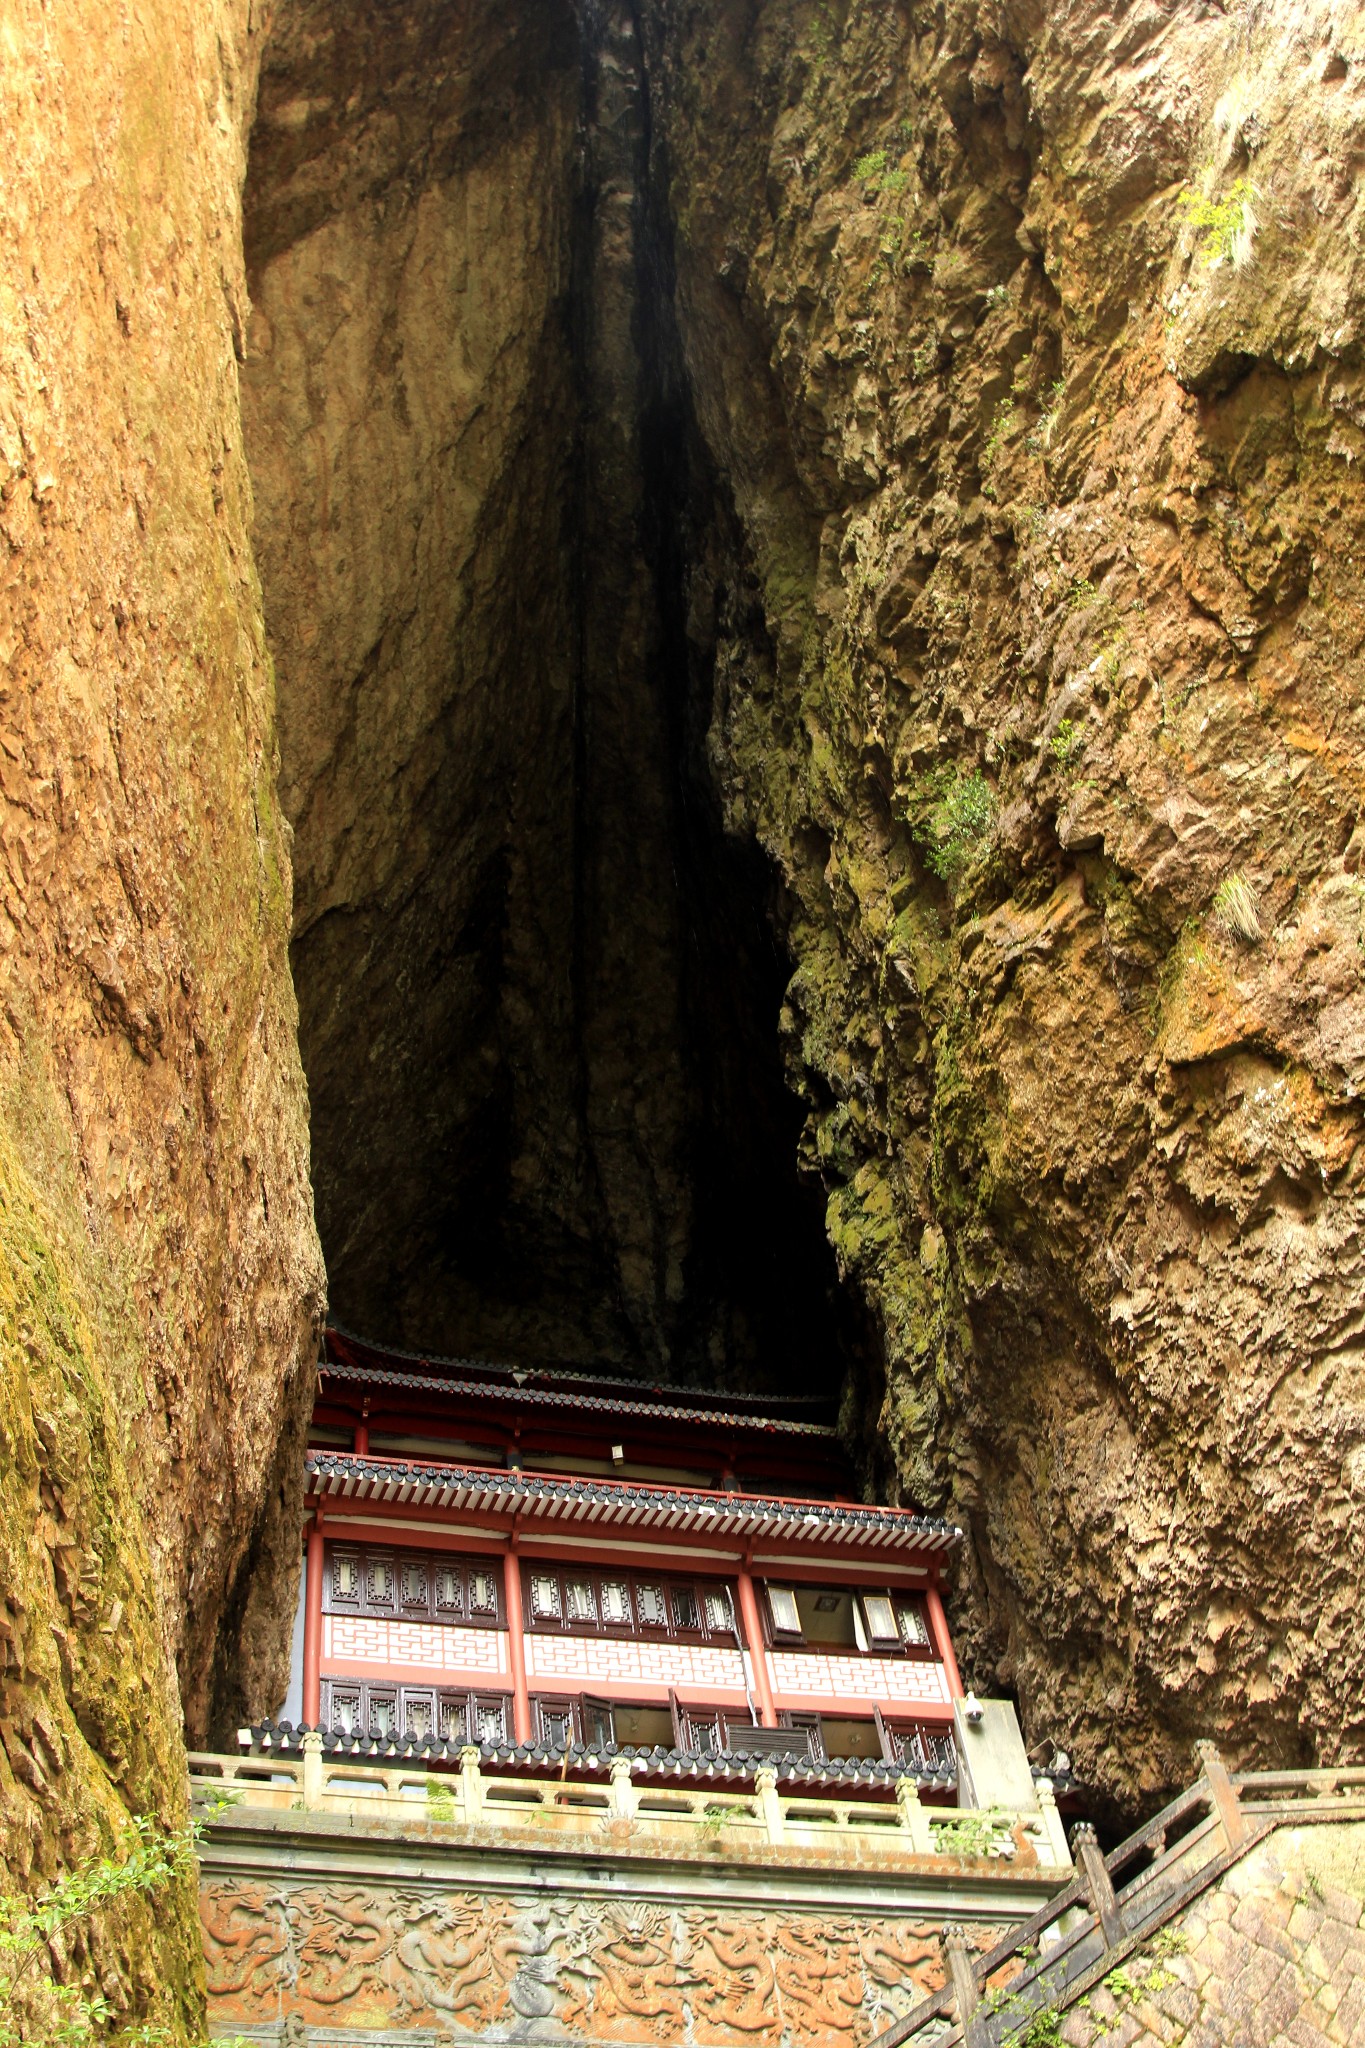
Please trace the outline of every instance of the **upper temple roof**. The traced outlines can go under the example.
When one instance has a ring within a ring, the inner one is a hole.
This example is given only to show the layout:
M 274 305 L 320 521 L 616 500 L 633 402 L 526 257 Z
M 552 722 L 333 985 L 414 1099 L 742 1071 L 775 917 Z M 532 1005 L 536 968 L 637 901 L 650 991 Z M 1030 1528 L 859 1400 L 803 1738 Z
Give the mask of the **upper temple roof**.
M 335 1381 L 470 1399 L 514 1400 L 521 1407 L 675 1422 L 686 1421 L 749 1431 L 771 1431 L 835 1439 L 836 1402 L 831 1397 L 756 1395 L 679 1387 L 542 1365 L 525 1366 L 410 1352 L 376 1345 L 332 1324 L 326 1329 L 320 1371 Z

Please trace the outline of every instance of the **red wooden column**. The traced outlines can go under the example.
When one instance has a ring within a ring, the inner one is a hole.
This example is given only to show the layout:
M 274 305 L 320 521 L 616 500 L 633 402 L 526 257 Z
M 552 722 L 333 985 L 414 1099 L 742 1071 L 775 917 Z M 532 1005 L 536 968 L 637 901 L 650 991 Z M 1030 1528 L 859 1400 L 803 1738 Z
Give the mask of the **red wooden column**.
M 509 1548 L 504 1559 L 504 1588 L 508 1630 L 509 1659 L 513 1689 L 513 1736 L 516 1743 L 530 1743 L 532 1739 L 532 1721 L 526 1668 L 521 1577 L 519 1559 L 515 1551 Z
M 303 1670 L 303 1722 L 306 1727 L 318 1728 L 321 1718 L 321 1663 L 324 1544 L 321 1509 L 317 1509 L 308 1532 L 306 1552 L 305 1612 Z
M 957 1699 L 965 1697 L 941 1597 L 937 1584 L 932 1582 L 926 1589 L 926 1604 L 930 1632 L 938 1655 L 944 1666 L 950 1697 Z
M 753 1669 L 761 1726 L 774 1729 L 778 1724 L 768 1673 L 764 1636 L 753 1578 L 748 1569 L 741 1569 L 737 1577 L 738 1596 L 742 1626 Z

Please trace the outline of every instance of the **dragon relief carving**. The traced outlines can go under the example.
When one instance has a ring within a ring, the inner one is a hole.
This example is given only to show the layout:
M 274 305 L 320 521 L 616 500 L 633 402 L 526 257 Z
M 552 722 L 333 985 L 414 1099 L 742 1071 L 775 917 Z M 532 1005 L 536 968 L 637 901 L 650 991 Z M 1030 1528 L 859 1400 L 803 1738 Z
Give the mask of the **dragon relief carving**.
M 414 1887 L 279 1885 L 224 1879 L 205 1884 L 202 1901 L 210 2009 L 216 2032 L 247 2025 L 373 2029 L 433 2029 L 456 2042 L 524 2034 L 549 2042 L 585 2038 L 636 2048 L 678 2043 L 688 2048 L 858 2048 L 942 1979 L 937 1924 L 891 1919 L 855 1924 L 851 1919 L 737 1909 L 717 1911 L 636 1901 L 507 1896 Z M 988 1947 L 997 1930 L 983 1928 L 978 1939 Z

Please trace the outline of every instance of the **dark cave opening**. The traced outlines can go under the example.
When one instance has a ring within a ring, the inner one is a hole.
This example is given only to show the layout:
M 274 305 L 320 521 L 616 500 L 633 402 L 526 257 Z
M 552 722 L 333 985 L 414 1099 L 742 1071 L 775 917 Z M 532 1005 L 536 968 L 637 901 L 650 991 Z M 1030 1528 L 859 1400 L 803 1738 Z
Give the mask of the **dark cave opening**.
M 784 1079 L 777 1023 L 787 977 L 776 877 L 756 844 L 727 834 L 706 754 L 718 625 L 744 611 L 745 570 L 722 482 L 708 467 L 673 318 L 669 224 L 649 124 L 648 83 L 632 8 L 539 3 L 513 23 L 476 4 L 456 23 L 433 4 L 406 7 L 382 53 L 369 52 L 320 6 L 298 8 L 267 50 L 247 191 L 247 242 L 256 311 L 245 386 L 266 611 L 278 665 L 283 797 L 297 836 L 295 976 L 311 1101 L 315 1194 L 335 1318 L 408 1349 L 584 1364 L 687 1382 L 834 1389 L 862 1338 L 823 1229 L 823 1192 L 796 1171 L 803 1109 Z M 417 261 L 447 268 L 466 312 L 415 308 Z M 447 398 L 504 299 L 511 301 L 465 412 Z M 362 488 L 395 501 L 381 539 L 356 527 L 341 495 Z M 477 210 L 504 217 L 481 241 Z

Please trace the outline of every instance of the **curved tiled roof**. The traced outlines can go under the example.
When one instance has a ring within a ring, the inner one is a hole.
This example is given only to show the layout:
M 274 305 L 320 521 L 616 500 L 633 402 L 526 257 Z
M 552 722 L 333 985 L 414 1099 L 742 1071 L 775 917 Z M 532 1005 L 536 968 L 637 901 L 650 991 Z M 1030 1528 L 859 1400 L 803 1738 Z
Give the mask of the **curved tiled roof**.
M 751 1782 L 758 1768 L 772 1767 L 783 1784 L 815 1788 L 827 1784 L 873 1789 L 890 1788 L 904 1778 L 929 1789 L 954 1790 L 957 1780 L 956 1768 L 935 1769 L 874 1759 L 813 1759 L 797 1756 L 756 1756 L 737 1749 L 714 1754 L 661 1746 L 520 1744 L 486 1742 L 478 1745 L 482 1769 L 525 1771 L 568 1769 L 588 1776 L 609 1775 L 614 1757 L 628 1757 L 633 1777 Z M 388 1761 L 459 1765 L 465 1743 L 432 1737 L 383 1737 L 376 1732 L 349 1736 L 323 1731 L 323 1746 L 326 1754 Z M 283 1756 L 300 1753 L 305 1727 L 267 1720 L 239 1732 L 239 1744 L 257 1754 L 276 1751 Z M 1046 1776 L 1060 1799 L 1081 1789 L 1070 1772 L 1049 1771 L 1035 1765 L 1030 1768 L 1035 1781 Z
M 716 1420 L 723 1409 L 726 1417 L 765 1420 L 800 1412 L 820 1414 L 832 1423 L 837 1403 L 827 1395 L 754 1395 L 731 1391 L 718 1392 L 546 1365 L 512 1365 L 476 1358 L 412 1353 L 369 1341 L 333 1322 L 327 1325 L 321 1367 L 328 1372 L 340 1361 L 364 1372 L 415 1367 L 449 1387 L 453 1373 L 485 1390 L 498 1389 L 524 1397 L 529 1391 L 561 1387 L 598 1390 L 594 1397 L 609 1407 L 626 1400 L 657 1413 L 671 1405 Z M 328 1354 L 333 1344 L 348 1356 L 337 1362 Z
M 752 1539 L 792 1535 L 857 1537 L 869 1547 L 946 1553 L 961 1541 L 962 1531 L 950 1523 L 903 1509 L 664 1487 L 618 1480 L 565 1478 L 514 1471 L 314 1450 L 306 1458 L 307 1489 L 310 1496 L 519 1515 L 531 1520 L 588 1523 L 640 1530 L 696 1531 L 707 1535 Z
M 927 1787 L 953 1788 L 957 1772 L 869 1759 L 811 1759 L 793 1752 L 777 1756 L 757 1756 L 739 1749 L 713 1753 L 657 1746 L 521 1744 L 487 1742 L 478 1745 L 483 1768 L 524 1770 L 568 1768 L 588 1776 L 607 1775 L 616 1756 L 630 1759 L 632 1777 L 751 1782 L 757 1770 L 771 1767 L 785 1785 L 893 1788 L 902 1778 Z M 346 1735 L 324 1731 L 323 1748 L 330 1755 L 405 1762 L 459 1764 L 465 1743 L 432 1737 L 383 1737 L 377 1733 Z M 267 1721 L 240 1732 L 239 1741 L 256 1753 L 274 1750 L 284 1756 L 300 1751 L 305 1728 Z
M 319 1369 L 325 1378 L 349 1383 L 477 1398 L 493 1391 L 515 1399 L 519 1407 L 570 1410 L 574 1413 L 696 1423 L 760 1433 L 793 1434 L 837 1442 L 837 1431 L 832 1425 L 784 1417 L 670 1404 L 633 1398 L 525 1385 L 507 1388 L 487 1382 L 324 1361 Z

